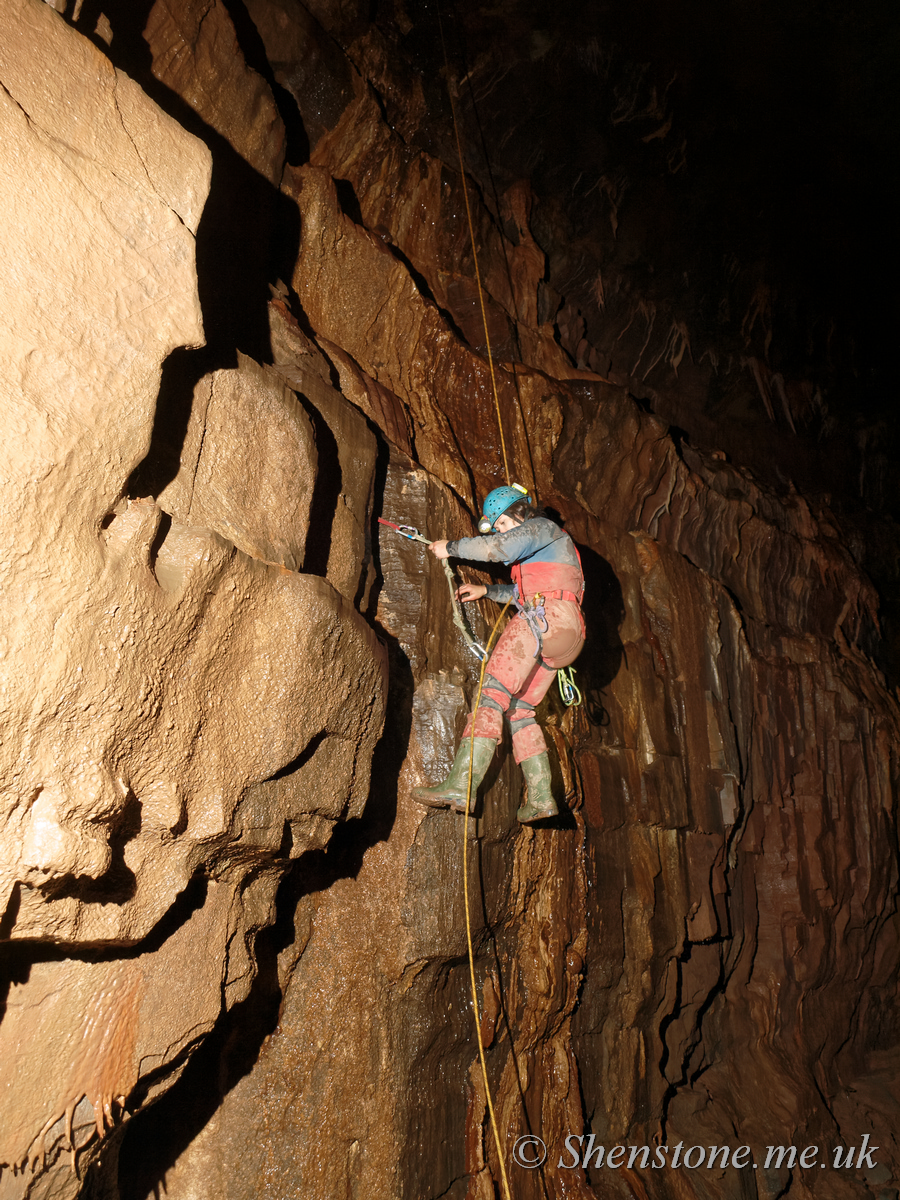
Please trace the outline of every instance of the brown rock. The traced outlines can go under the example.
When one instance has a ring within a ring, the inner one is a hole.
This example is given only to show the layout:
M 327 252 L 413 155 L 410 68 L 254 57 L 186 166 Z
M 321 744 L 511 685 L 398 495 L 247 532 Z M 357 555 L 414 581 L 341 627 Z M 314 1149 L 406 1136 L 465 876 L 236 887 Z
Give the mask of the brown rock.
M 310 510 L 304 570 L 324 575 L 339 592 L 363 611 L 367 611 L 374 575 L 369 532 L 378 447 L 368 422 L 332 383 L 334 368 L 319 348 L 303 333 L 295 321 L 273 301 L 271 308 L 273 351 L 277 374 L 294 389 L 312 424 L 318 458 L 317 485 Z M 285 481 L 287 491 L 303 490 L 297 479 Z
M 202 0 L 198 3 L 187 4 L 156 0 L 149 14 L 143 35 L 153 57 L 153 74 L 180 97 L 256 171 L 274 185 L 279 184 L 284 158 L 284 127 L 269 86 L 259 74 L 248 66 L 238 46 L 235 30 L 226 6 L 219 0 Z
M 368 625 L 329 583 L 249 556 L 302 560 L 309 504 L 317 469 L 308 420 L 280 378 L 249 361 L 207 380 L 212 403 L 196 411 L 185 449 L 185 473 L 172 486 L 173 510 L 207 527 L 171 520 L 152 499 L 122 500 L 125 483 L 150 444 L 161 361 L 174 346 L 201 340 L 192 237 L 209 174 L 209 155 L 52 11 L 36 0 L 20 0 L 0 18 L 4 207 L 11 215 L 4 246 L 3 377 L 8 479 L 0 514 L 6 544 L 2 780 L 3 935 L 23 945 L 5 952 L 15 974 L 0 1035 L 9 1072 L 2 1097 L 4 1192 L 76 1195 L 81 1183 L 69 1163 L 94 1161 L 123 1108 L 165 1088 L 222 1009 L 246 999 L 256 974 L 253 938 L 273 917 L 273 896 L 287 860 L 325 842 L 335 821 L 361 813 L 383 710 L 384 653 Z M 103 952 L 67 962 L 57 948 L 73 943 Z M 372 455 L 363 461 L 362 510 L 369 501 Z M 53 944 L 35 967 L 33 941 Z M 236 421 L 220 419 L 228 404 Z
M 182 523 L 212 529 L 249 555 L 296 570 L 302 567 L 309 526 L 310 507 L 318 471 L 313 430 L 301 404 L 272 368 L 262 367 L 240 354 L 238 369 L 206 373 L 196 385 L 178 473 L 159 495 L 160 506 Z
M 10 991 L 0 1050 L 11 1065 L 2 1128 L 6 1194 L 115 1195 L 118 1151 L 123 1195 L 255 1197 L 263 1185 L 278 1195 L 490 1196 L 500 1189 L 469 992 L 463 881 L 468 878 L 480 1025 L 503 1146 L 528 1131 L 548 1143 L 543 1172 L 512 1167 L 515 1196 L 735 1200 L 747 1191 L 831 1198 L 876 1194 L 896 1173 L 896 779 L 897 702 L 870 660 L 878 599 L 827 510 L 691 444 L 626 394 L 567 361 L 598 367 L 606 359 L 668 413 L 704 403 L 711 372 L 671 298 L 615 293 L 625 275 L 597 267 L 609 243 L 590 230 L 572 241 L 552 280 L 590 268 L 571 296 L 553 292 L 531 227 L 539 201 L 522 181 L 472 196 L 491 335 L 515 363 L 497 366 L 498 405 L 511 468 L 561 512 L 585 553 L 589 642 L 576 667 L 587 704 L 567 712 L 553 695 L 542 705 L 563 817 L 545 830 L 519 828 L 520 775 L 501 745 L 468 837 L 455 813 L 424 810 L 409 793 L 445 771 L 477 683 L 477 663 L 452 621 L 446 578 L 425 548 L 371 524 L 373 513 L 444 537 L 470 533 L 476 500 L 505 474 L 489 367 L 482 351 L 462 191 L 436 80 L 414 74 L 385 31 L 415 29 L 400 3 L 375 31 L 358 3 L 247 3 L 279 85 L 297 101 L 313 160 L 288 172 L 280 202 L 276 123 L 221 2 L 152 11 L 154 72 L 187 101 L 227 178 L 263 184 L 250 192 L 216 183 L 199 283 L 215 319 L 215 354 L 191 359 L 193 411 L 157 412 L 152 442 L 169 447 L 172 471 L 154 500 L 121 497 L 148 445 L 159 364 L 171 346 L 200 339 L 190 266 L 192 239 L 170 211 L 199 213 L 203 156 L 48 9 L 18 0 L 1 55 L 18 105 L 6 104 L 5 161 L 38 164 L 4 194 L 26 237 L 7 237 L 12 288 L 4 355 L 13 477 L 1 509 L 9 535 L 3 771 Z M 557 1166 L 567 1135 L 593 1134 L 597 1146 L 822 1146 L 879 1144 L 877 1172 L 771 1167 L 754 1172 Z M 210 263 L 240 241 L 255 281 L 228 323 Z M 766 418 L 809 416 L 816 401 L 755 363 Z M 624 255 L 637 252 L 623 182 L 608 175 L 593 186 Z M 290 272 L 269 306 L 268 227 L 276 217 Z M 122 273 L 173 299 L 143 314 L 127 287 L 111 302 Z M 110 80 L 141 137 L 137 160 L 119 133 Z M 46 84 L 15 38 L 63 58 Z M 666 137 L 665 113 L 632 81 L 619 98 L 636 113 L 646 100 Z M 49 116 L 68 96 L 79 119 L 54 143 Z M 613 310 L 597 347 L 587 292 Z M 34 224 L 33 193 L 50 198 L 47 238 Z M 254 240 L 218 237 L 261 213 Z M 483 640 L 497 612 L 485 602 L 471 620 Z M 384 698 L 384 653 L 360 609 L 386 640 L 391 692 Z M 247 358 L 245 317 L 265 334 Z M 543 204 L 540 243 L 560 237 Z M 89 1182 L 70 1173 L 71 1141 Z
M 314 148 L 323 133 L 336 123 L 353 93 L 352 77 L 355 73 L 342 52 L 332 39 L 325 34 L 312 9 L 295 0 L 274 0 L 270 2 L 248 0 L 246 8 L 260 35 L 275 76 L 299 107 L 310 148 Z
M 177 928 L 163 946 L 134 958 L 111 961 L 47 961 L 32 965 L 27 978 L 11 985 L 0 1038 L 6 1070 L 7 1093 L 17 1097 L 13 1105 L 5 1098 L 2 1155 L 6 1194 L 24 1194 L 36 1185 L 66 1195 L 78 1195 L 78 1160 L 89 1161 L 111 1126 L 122 1117 L 122 1105 L 141 1075 L 179 1057 L 199 1033 L 209 1031 L 218 1015 L 221 966 L 214 955 L 196 955 L 192 973 L 182 969 L 192 945 L 221 943 L 235 932 L 231 886 L 211 883 L 205 903 Z M 14 1183 L 7 1167 L 18 1164 L 22 1172 Z M 172 1012 L 179 1012 L 180 1029 L 173 1028 Z

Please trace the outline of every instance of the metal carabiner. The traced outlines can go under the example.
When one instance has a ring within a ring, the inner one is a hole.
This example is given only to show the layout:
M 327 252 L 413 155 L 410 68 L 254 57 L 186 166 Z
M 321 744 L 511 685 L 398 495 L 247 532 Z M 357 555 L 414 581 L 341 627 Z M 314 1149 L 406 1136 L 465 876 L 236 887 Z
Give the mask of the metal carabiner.
M 574 681 L 575 669 L 572 667 L 558 669 L 557 676 L 560 693 L 564 703 L 568 707 L 580 705 L 583 701 L 582 693 Z

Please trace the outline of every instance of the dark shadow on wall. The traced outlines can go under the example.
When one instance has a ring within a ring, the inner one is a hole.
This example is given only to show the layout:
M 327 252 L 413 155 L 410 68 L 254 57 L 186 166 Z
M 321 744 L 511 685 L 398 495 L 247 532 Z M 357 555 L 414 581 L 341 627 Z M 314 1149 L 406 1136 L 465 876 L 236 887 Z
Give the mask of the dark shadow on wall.
M 371 793 L 362 816 L 337 824 L 325 849 L 306 852 L 290 866 L 279 887 L 276 899 L 276 921 L 257 935 L 254 950 L 257 973 L 247 998 L 221 1014 L 212 1030 L 196 1048 L 188 1048 L 179 1062 L 169 1063 L 156 1074 L 146 1075 L 126 1105 L 131 1112 L 140 1108 L 154 1087 L 175 1073 L 183 1061 L 188 1060 L 178 1079 L 156 1102 L 138 1112 L 125 1127 L 119 1151 L 118 1200 L 145 1200 L 166 1195 L 166 1175 L 211 1119 L 233 1087 L 256 1067 L 264 1041 L 277 1028 L 283 997 L 278 968 L 278 955 L 295 941 L 295 914 L 303 899 L 328 888 L 339 879 L 356 877 L 368 848 L 388 837 L 396 816 L 397 780 L 408 745 L 411 720 L 412 676 L 402 651 L 396 643 L 389 645 L 391 667 L 385 732 L 373 756 Z M 99 1183 L 104 1169 L 99 1162 L 85 1181 L 84 1196 L 104 1194 Z M 289 849 L 289 833 L 286 829 L 284 849 Z
M 274 97 L 285 128 L 285 158 L 287 163 L 296 166 L 308 162 L 310 155 L 310 142 L 296 98 L 279 83 L 268 59 L 263 40 L 246 7 L 244 0 L 222 0 L 234 26 L 239 45 L 247 65 L 266 80 Z
M 169 908 L 142 941 L 133 946 L 111 945 L 85 946 L 68 943 L 38 943 L 30 941 L 0 941 L 0 1021 L 5 1014 L 9 988 L 14 984 L 28 983 L 32 966 L 36 963 L 73 960 L 93 962 L 127 960 L 156 952 L 205 902 L 208 882 L 202 872 L 198 872 L 191 879 L 183 891 L 178 894 Z M 12 921 L 7 929 L 1 931 L 8 935 L 15 921 L 20 884 L 15 884 L 12 902 Z
M 340 461 L 339 447 L 335 436 L 322 414 L 300 391 L 295 389 L 295 395 L 306 413 L 313 430 L 317 459 L 316 477 L 310 507 L 308 529 L 305 544 L 303 567 L 305 573 L 326 576 L 332 547 L 332 530 L 344 483 Z
M 367 424 L 376 439 L 377 451 L 372 488 L 375 500 L 369 527 L 366 532 L 366 542 L 367 562 L 371 561 L 374 575 L 365 610 L 359 609 L 372 627 L 378 630 L 380 636 L 385 636 L 376 620 L 379 598 L 384 586 L 384 574 L 381 559 L 381 539 L 378 535 L 380 528 L 378 518 L 384 516 L 384 500 L 391 460 L 391 449 L 380 428 L 367 417 Z
M 608 561 L 591 549 L 579 546 L 585 581 L 585 592 L 582 608 L 586 629 L 586 641 L 584 649 L 574 665 L 576 669 L 576 681 L 583 695 L 585 713 L 592 725 L 603 726 L 609 722 L 602 700 L 602 692 L 617 675 L 624 658 L 624 649 L 619 633 L 625 614 L 624 600 L 620 583 Z
M 153 433 L 148 454 L 132 475 L 128 489 L 130 495 L 157 495 L 177 472 L 196 384 L 207 372 L 236 367 L 238 350 L 261 363 L 272 362 L 268 314 L 270 286 L 280 279 L 290 280 L 299 250 L 300 225 L 298 207 L 242 158 L 224 136 L 209 125 L 182 98 L 154 76 L 151 50 L 142 35 L 155 0 L 85 0 L 74 27 L 97 44 L 115 65 L 136 81 L 158 106 L 208 147 L 212 157 L 212 178 L 196 237 L 198 288 L 207 345 L 199 349 L 177 349 L 164 364 Z M 289 150 L 296 156 L 309 151 L 294 98 L 286 93 L 278 98 L 287 114 Z M 102 15 L 113 33 L 108 44 L 94 32 Z M 249 37 L 246 20 L 236 25 L 239 37 Z M 257 46 L 245 52 L 247 62 L 259 56 Z

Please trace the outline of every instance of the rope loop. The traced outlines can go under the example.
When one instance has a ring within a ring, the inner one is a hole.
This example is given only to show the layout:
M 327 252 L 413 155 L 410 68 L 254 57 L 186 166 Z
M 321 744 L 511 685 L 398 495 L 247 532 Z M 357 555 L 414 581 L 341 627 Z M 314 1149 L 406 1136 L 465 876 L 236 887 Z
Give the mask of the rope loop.
M 583 702 L 583 696 L 574 679 L 575 669 L 571 666 L 567 668 L 562 668 L 557 671 L 557 679 L 561 697 L 567 707 L 580 706 Z

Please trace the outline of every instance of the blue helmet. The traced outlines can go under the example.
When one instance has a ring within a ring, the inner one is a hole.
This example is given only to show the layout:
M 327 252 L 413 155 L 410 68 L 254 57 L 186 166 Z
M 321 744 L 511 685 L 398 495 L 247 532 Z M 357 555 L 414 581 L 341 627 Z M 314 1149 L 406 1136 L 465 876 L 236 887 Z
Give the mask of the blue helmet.
M 524 500 L 531 505 L 532 501 L 527 489 L 518 484 L 509 486 L 498 487 L 491 491 L 484 500 L 483 513 L 478 526 L 479 532 L 485 534 L 493 531 L 496 520 L 516 502 Z

